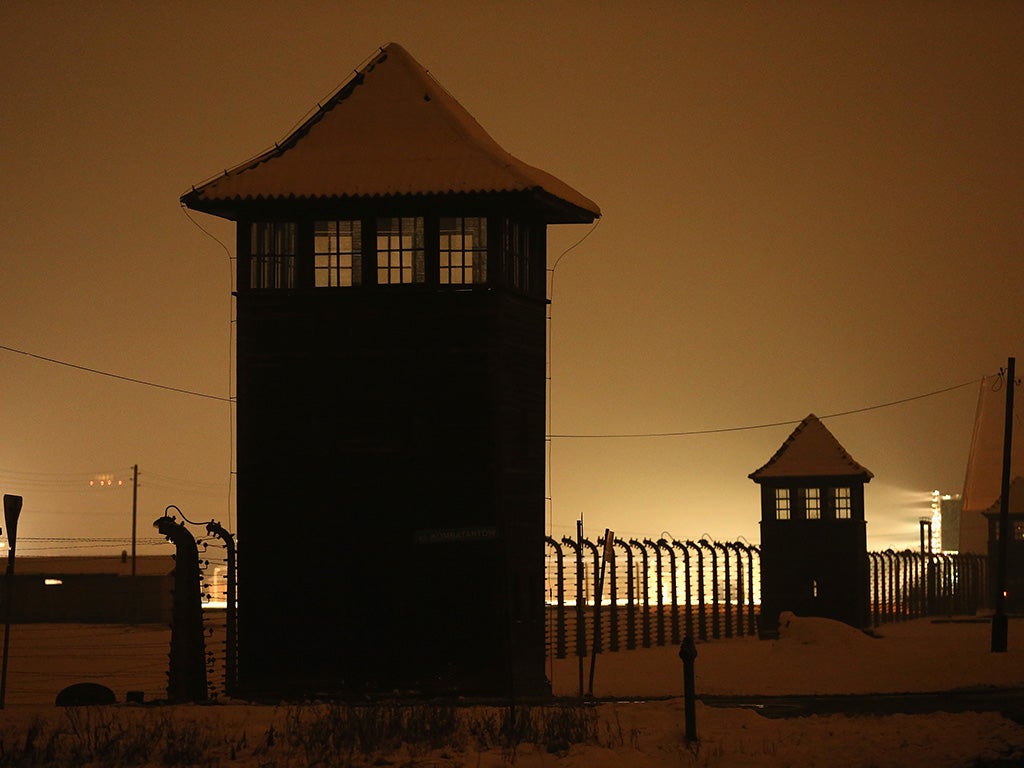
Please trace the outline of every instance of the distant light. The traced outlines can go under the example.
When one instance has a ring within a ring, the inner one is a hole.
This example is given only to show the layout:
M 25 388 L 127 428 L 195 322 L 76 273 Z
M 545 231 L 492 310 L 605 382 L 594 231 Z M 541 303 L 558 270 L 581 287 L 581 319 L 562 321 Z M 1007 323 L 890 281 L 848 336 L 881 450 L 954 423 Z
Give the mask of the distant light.
M 112 487 L 114 484 L 114 478 L 113 474 L 103 474 L 97 476 L 89 481 L 89 486 L 96 486 L 97 484 L 101 487 Z M 118 486 L 123 485 L 123 480 L 118 480 Z
M 44 579 L 44 585 L 49 586 L 61 585 L 63 584 L 62 580 L 53 578 Z

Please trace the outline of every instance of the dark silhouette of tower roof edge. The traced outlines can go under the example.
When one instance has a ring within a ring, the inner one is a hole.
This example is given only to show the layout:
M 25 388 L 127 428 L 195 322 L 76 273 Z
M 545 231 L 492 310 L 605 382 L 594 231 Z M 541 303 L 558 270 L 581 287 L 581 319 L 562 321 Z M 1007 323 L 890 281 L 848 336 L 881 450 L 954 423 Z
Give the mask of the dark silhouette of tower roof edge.
M 549 173 L 522 162 L 503 149 L 458 102 L 402 46 L 391 42 L 376 54 L 289 136 L 267 151 L 188 191 L 180 199 L 189 208 L 234 220 L 241 209 L 259 201 L 408 197 L 501 193 L 524 193 L 533 196 L 547 223 L 589 223 L 601 215 L 597 204 Z
M 766 464 L 747 476 L 756 482 L 768 479 L 807 477 L 853 477 L 868 483 L 874 474 L 854 459 L 812 412 L 800 423 Z

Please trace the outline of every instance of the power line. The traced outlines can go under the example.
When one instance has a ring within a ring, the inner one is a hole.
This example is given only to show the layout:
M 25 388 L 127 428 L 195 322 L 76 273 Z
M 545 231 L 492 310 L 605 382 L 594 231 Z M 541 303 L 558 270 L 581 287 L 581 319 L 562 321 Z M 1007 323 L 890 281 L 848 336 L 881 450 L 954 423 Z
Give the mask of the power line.
M 113 373 L 56 359 L 32 353 L 0 344 L 0 349 L 42 361 L 129 382 L 203 398 L 226 402 L 232 402 L 232 398 L 214 395 L 157 383 Z
M 788 426 L 800 424 L 802 419 L 730 427 L 693 430 L 640 433 L 569 434 L 550 434 L 547 439 L 601 439 L 646 438 L 691 436 L 757 430 L 781 426 Z M 824 415 L 818 418 L 823 419 L 832 418 L 866 412 L 890 407 L 943 394 L 969 386 L 976 385 L 986 377 L 982 377 L 938 390 L 883 403 Z
M 695 430 L 636 433 L 560 434 L 549 434 L 547 439 L 617 439 L 691 436 L 746 431 L 800 424 L 801 418 L 782 421 L 741 426 Z M 233 402 L 233 398 L 203 393 L 112 373 L 51 358 L 0 344 L 0 349 L 50 363 L 129 382 L 203 398 L 226 402 Z M 978 383 L 983 377 L 934 391 L 874 405 L 823 415 L 820 419 L 832 418 L 866 412 L 894 406 L 947 393 Z
M 27 537 L 23 536 L 18 538 L 18 542 L 66 542 L 83 543 L 87 542 L 96 543 L 122 543 L 130 541 L 130 538 L 122 537 Z M 161 544 L 165 543 L 166 539 L 162 537 L 146 537 L 138 539 L 140 543 L 155 544 Z

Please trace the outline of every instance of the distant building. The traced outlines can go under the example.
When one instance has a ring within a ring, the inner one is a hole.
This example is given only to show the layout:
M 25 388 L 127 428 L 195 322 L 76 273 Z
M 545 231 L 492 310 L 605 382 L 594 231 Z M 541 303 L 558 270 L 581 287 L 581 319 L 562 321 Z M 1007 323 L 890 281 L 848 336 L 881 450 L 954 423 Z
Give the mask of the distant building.
M 188 192 L 181 201 L 190 208 L 237 221 L 237 470 L 239 555 L 239 691 L 280 695 L 403 690 L 510 695 L 546 693 L 544 601 L 546 284 L 546 227 L 551 224 L 594 222 L 598 205 L 556 178 L 509 155 L 400 45 L 388 45 L 274 149 Z M 286 540 L 305 550 L 305 567 L 296 570 L 287 562 Z
M 864 486 L 874 475 L 854 460 L 813 413 L 804 419 L 766 464 L 748 476 L 761 487 L 761 636 L 771 636 L 777 632 L 779 614 L 787 610 L 799 615 L 833 618 L 862 629 L 869 625 L 869 577 L 864 506 Z
M 128 557 L 104 556 L 72 557 L 44 557 L 22 556 L 17 558 L 12 605 L 12 620 L 17 623 L 166 623 L 170 621 L 174 562 L 169 555 L 136 558 L 136 575 L 132 576 L 132 565 Z M 8 576 L 0 574 L 0 584 Z
M 937 518 L 939 525 L 939 550 L 946 552 L 957 552 L 960 548 L 960 520 L 962 505 L 962 497 L 958 494 L 941 494 L 936 490 L 933 495 L 933 526 Z

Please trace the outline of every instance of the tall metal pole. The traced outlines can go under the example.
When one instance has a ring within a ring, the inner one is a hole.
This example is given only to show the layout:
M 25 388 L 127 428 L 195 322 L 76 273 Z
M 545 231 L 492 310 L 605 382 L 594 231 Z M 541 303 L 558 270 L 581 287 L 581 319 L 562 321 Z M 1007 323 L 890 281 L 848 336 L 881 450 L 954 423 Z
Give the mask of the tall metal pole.
M 0 709 L 5 708 L 6 686 L 8 668 L 11 615 L 11 607 L 13 592 L 17 528 L 23 501 L 21 496 L 5 494 L 3 497 L 4 521 L 8 531 L 9 552 L 4 586 L 5 597 L 4 602 L 5 623 L 2 660 L 2 669 L 0 669 Z
M 932 546 L 932 519 L 928 517 L 921 520 L 921 585 L 921 611 L 923 615 L 931 612 L 932 596 L 931 562 Z
M 132 524 L 131 572 L 132 577 L 136 576 L 136 551 L 137 529 L 137 501 L 138 479 L 138 464 L 133 465 Z
M 1015 381 L 1015 357 L 1010 357 L 1007 364 L 1005 423 L 998 541 L 997 546 L 997 564 L 995 610 L 992 622 L 991 652 L 1006 652 L 1008 645 L 1008 620 L 1005 612 L 1007 557 L 1007 550 L 1009 531 L 1009 496 L 1013 426 L 1013 408 Z
M 579 695 L 581 701 L 584 696 L 584 668 L 585 642 L 585 625 L 583 579 L 583 564 L 582 551 L 584 534 L 583 533 L 583 519 L 582 515 L 577 522 L 576 573 L 577 586 L 576 609 L 576 621 Z

